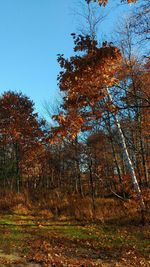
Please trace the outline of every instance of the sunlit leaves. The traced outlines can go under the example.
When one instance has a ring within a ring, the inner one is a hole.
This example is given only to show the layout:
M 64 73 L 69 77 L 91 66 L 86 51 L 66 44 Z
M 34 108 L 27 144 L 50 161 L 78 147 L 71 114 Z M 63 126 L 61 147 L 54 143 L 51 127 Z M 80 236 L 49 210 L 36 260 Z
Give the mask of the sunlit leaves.
M 101 114 L 100 110 L 94 106 L 107 96 L 107 92 L 106 88 L 111 87 L 117 83 L 118 83 L 117 73 L 120 67 L 120 64 L 122 59 L 120 51 L 117 47 L 112 46 L 112 43 L 105 42 L 102 47 L 99 48 L 96 41 L 94 41 L 88 36 L 84 36 L 80 35 L 72 34 L 74 41 L 74 50 L 76 54 L 69 59 L 65 59 L 63 55 L 58 55 L 58 61 L 62 69 L 58 77 L 59 86 L 61 91 L 65 92 L 64 101 L 63 107 L 65 111 L 64 114 L 60 114 L 53 117 L 58 123 L 59 126 L 54 130 L 56 136 L 61 133 L 62 136 L 69 136 L 74 138 L 77 133 L 81 130 L 91 129 L 90 121 L 100 118 Z

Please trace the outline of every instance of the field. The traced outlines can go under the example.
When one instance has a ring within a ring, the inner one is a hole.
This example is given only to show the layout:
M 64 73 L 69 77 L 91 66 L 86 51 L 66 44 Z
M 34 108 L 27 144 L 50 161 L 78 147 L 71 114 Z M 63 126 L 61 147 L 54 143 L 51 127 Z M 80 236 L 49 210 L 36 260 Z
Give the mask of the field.
M 111 221 L 106 223 L 98 222 L 96 223 L 88 221 L 66 220 L 68 219 L 51 219 L 41 216 L 5 214 L 0 216 L 0 266 L 15 267 L 13 266 L 23 267 L 58 266 L 83 266 L 87 267 L 94 266 L 102 266 L 109 267 L 118 266 L 122 267 L 129 266 L 129 267 L 136 266 L 138 267 L 143 266 L 148 267 L 150 263 L 150 248 L 149 244 L 150 236 L 150 229 L 148 225 L 142 226 L 133 221 Z

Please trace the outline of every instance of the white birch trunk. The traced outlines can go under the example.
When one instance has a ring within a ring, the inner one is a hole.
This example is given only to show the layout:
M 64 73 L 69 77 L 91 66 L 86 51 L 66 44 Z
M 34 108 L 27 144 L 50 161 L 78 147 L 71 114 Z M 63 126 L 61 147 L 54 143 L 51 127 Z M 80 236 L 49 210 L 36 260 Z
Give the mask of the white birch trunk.
M 122 131 L 121 126 L 117 115 L 118 114 L 114 115 L 114 116 L 118 130 L 124 154 L 126 159 L 127 165 L 129 169 L 131 175 L 132 181 L 133 186 L 135 191 L 136 191 L 140 204 L 142 214 L 143 213 L 144 213 L 146 209 L 145 205 L 141 192 L 136 176 L 132 161 L 131 160 L 128 151 L 124 135 Z M 111 93 L 107 87 L 107 90 L 108 96 L 111 102 L 112 106 L 114 106 L 112 97 Z

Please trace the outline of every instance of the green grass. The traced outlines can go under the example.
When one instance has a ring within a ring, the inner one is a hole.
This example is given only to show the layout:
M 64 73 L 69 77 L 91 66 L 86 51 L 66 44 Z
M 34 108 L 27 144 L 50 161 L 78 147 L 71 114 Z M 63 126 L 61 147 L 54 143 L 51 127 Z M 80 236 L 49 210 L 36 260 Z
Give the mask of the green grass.
M 99 251 L 103 251 L 104 256 L 106 254 L 108 258 L 113 259 L 121 257 L 121 251 L 125 251 L 132 250 L 146 259 L 148 259 L 149 255 L 149 244 L 150 230 L 148 226 L 143 227 L 139 226 L 130 225 L 126 226 L 120 225 L 105 224 L 105 225 L 93 223 L 85 223 L 84 226 L 79 224 L 79 222 L 67 221 L 51 221 L 37 217 L 13 215 L 5 215 L 0 217 L 0 250 L 7 251 L 22 251 L 23 254 L 28 255 L 30 248 L 27 244 L 27 241 L 38 240 L 42 240 L 50 243 L 55 246 L 59 246 L 59 242 L 64 242 L 66 251 L 66 254 L 72 245 L 73 246 L 73 250 L 77 249 L 80 254 L 84 256 L 90 255 L 90 257 L 98 257 Z
M 78 226 L 74 227 L 76 226 L 68 226 L 70 225 L 63 227 L 62 229 L 62 233 L 66 236 L 71 238 L 84 239 L 97 239 L 97 236 L 94 234 L 95 233 L 83 227 Z
M 13 221 L 13 215 L 2 215 L 4 216 L 0 216 L 0 225 L 11 225 Z

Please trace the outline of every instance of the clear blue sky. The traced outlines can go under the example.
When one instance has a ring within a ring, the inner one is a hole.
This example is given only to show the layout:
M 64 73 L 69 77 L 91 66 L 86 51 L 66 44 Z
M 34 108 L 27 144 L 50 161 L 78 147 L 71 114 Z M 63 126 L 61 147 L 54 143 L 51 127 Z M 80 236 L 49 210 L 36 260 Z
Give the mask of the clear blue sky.
M 63 53 L 69 57 L 72 53 L 73 42 L 69 33 L 76 32 L 78 25 L 79 25 L 72 13 L 72 11 L 75 7 L 75 1 L 69 0 L 0 0 L 0 94 L 10 89 L 11 90 L 21 91 L 33 100 L 37 111 L 42 115 L 43 105 L 45 100 L 53 104 L 57 96 L 57 75 L 59 71 L 59 67 L 57 61 L 57 53 Z M 110 32 L 114 21 L 114 14 L 111 14 L 108 21 L 104 26 L 104 32 Z

